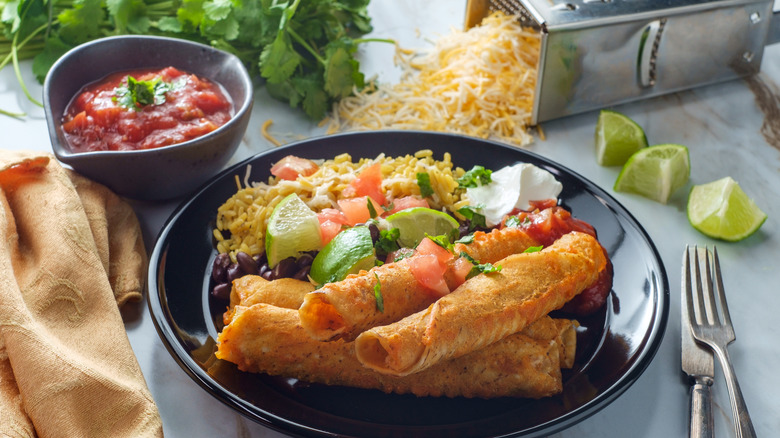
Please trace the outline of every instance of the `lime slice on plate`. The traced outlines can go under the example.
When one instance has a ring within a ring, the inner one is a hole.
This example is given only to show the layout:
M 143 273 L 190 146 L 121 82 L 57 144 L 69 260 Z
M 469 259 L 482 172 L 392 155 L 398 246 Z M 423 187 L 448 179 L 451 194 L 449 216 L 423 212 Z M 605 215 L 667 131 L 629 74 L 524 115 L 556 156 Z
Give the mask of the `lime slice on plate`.
M 707 184 L 695 185 L 691 190 L 688 201 L 687 212 L 689 221 L 695 229 L 708 236 L 729 241 L 737 241 L 748 237 L 760 228 L 767 216 L 741 188 L 736 181 L 729 177 L 725 177 Z
M 458 229 L 460 225 L 456 219 L 444 212 L 424 207 L 414 207 L 397 212 L 385 218 L 392 228 L 398 228 L 400 234 L 399 241 L 403 247 L 415 248 L 420 241 L 424 238 L 426 234 L 433 236 L 444 235 L 451 236 L 454 230 Z
M 665 204 L 673 192 L 687 184 L 690 173 L 690 163 L 688 149 L 684 146 L 676 144 L 662 144 L 641 149 L 630 157 L 621 171 L 614 186 L 614 191 L 634 193 Z
M 375 265 L 375 255 L 373 242 L 369 228 L 365 226 L 356 226 L 340 232 L 321 250 L 313 260 L 309 276 L 318 284 L 322 284 L 340 281 L 350 274 L 359 272 L 361 270 L 368 270 Z
M 596 126 L 595 139 L 597 162 L 603 166 L 620 166 L 626 163 L 630 156 L 641 149 L 649 146 L 644 130 L 630 118 L 620 113 L 608 110 L 601 110 Z
M 286 197 L 276 205 L 268 220 L 265 239 L 265 247 L 269 265 L 273 267 L 280 261 L 289 257 L 298 257 L 300 253 L 320 249 L 322 245 L 319 221 L 316 214 L 294 193 Z

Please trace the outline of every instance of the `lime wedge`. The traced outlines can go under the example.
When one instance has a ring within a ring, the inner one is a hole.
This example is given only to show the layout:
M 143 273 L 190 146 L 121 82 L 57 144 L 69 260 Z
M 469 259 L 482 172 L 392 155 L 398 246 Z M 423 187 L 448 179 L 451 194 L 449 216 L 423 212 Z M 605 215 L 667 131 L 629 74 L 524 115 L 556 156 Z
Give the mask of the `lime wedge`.
M 614 191 L 635 193 L 665 204 L 673 193 L 687 183 L 690 173 L 689 150 L 684 146 L 676 144 L 662 144 L 641 149 L 630 157 L 621 171 L 614 186 Z
M 399 241 L 402 246 L 413 248 L 424 238 L 426 234 L 434 236 L 443 235 L 451 236 L 454 230 L 458 229 L 460 225 L 456 219 L 444 212 L 424 207 L 414 207 L 394 213 L 386 218 L 391 227 L 399 229 L 400 236 Z
M 289 257 L 297 257 L 303 252 L 321 249 L 322 244 L 319 221 L 316 214 L 294 193 L 284 198 L 274 209 L 268 220 L 265 239 L 265 247 L 269 265 L 273 267 L 280 261 Z
M 689 221 L 695 229 L 708 236 L 729 241 L 739 241 L 749 236 L 758 230 L 765 221 L 767 216 L 730 176 L 706 184 L 696 185 L 691 189 L 687 206 L 687 213 Z
M 322 284 L 340 281 L 350 274 L 359 272 L 361 270 L 368 270 L 375 265 L 375 252 L 370 230 L 367 226 L 357 226 L 340 232 L 317 254 L 313 261 L 309 276 L 318 284 Z
M 597 162 L 603 166 L 620 166 L 626 163 L 630 156 L 641 149 L 648 146 L 647 138 L 642 128 L 630 118 L 618 112 L 607 110 L 601 110 L 596 126 L 595 139 Z

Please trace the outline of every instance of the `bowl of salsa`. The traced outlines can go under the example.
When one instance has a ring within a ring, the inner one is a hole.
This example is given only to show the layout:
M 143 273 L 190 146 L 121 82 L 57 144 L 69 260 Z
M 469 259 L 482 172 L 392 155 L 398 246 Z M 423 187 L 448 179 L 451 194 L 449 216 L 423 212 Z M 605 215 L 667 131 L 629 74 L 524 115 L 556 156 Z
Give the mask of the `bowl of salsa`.
M 247 128 L 253 104 L 253 84 L 245 66 L 232 54 L 201 44 L 173 38 L 131 35 L 104 38 L 75 47 L 56 62 L 43 82 L 44 105 L 53 152 L 58 159 L 83 175 L 105 185 L 120 195 L 139 200 L 161 200 L 180 197 L 194 190 L 223 168 L 235 152 Z

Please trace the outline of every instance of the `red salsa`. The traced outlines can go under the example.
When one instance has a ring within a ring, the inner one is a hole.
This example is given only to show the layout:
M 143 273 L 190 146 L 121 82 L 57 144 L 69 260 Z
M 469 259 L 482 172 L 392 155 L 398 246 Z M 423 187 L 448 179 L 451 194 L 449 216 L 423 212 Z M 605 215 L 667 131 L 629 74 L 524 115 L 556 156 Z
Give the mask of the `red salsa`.
M 206 134 L 227 123 L 231 117 L 232 105 L 217 83 L 170 67 L 159 70 L 140 70 L 115 73 L 99 81 L 86 86 L 69 105 L 64 115 L 62 126 L 71 150 L 75 152 L 137 150 L 154 148 L 181 143 Z M 137 86 L 142 87 L 137 96 L 146 96 L 150 99 L 135 99 Z M 140 92 L 149 90 L 150 94 L 146 95 Z

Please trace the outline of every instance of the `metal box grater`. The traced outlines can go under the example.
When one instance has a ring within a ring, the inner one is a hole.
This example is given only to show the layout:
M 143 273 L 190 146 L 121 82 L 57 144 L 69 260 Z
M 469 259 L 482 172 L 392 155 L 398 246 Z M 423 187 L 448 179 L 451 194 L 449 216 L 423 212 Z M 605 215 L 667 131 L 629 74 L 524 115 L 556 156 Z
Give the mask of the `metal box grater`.
M 773 13 L 773 0 L 468 0 L 465 27 L 477 25 L 485 16 L 497 10 L 517 16 L 524 26 L 538 29 L 541 34 L 541 50 L 537 68 L 538 74 L 532 118 L 532 124 L 582 112 L 753 74 L 759 72 L 765 45 L 780 40 L 777 13 Z

